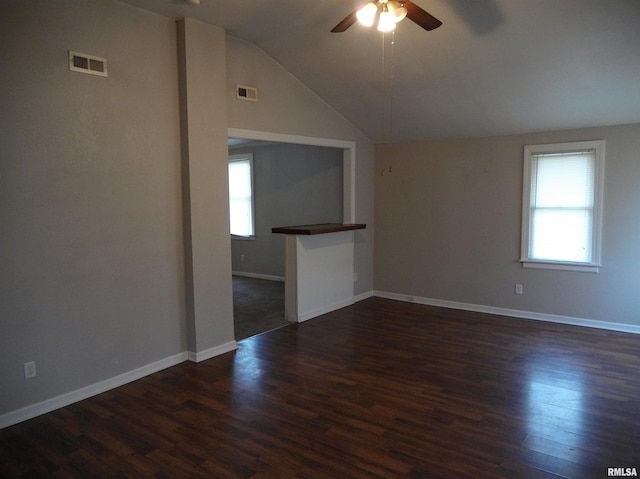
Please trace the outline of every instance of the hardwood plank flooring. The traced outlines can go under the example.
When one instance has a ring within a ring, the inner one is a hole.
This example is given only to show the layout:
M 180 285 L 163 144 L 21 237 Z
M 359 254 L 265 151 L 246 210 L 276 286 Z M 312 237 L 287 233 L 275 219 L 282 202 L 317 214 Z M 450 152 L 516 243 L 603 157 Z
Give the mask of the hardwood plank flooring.
M 0 477 L 98 478 L 102 477 L 205 478 L 476 478 L 606 478 L 611 467 L 635 468 L 640 475 L 640 335 L 621 333 L 451 310 L 372 298 L 322 317 L 279 329 L 239 342 L 239 350 L 198 364 L 186 362 L 111 391 L 0 431 Z

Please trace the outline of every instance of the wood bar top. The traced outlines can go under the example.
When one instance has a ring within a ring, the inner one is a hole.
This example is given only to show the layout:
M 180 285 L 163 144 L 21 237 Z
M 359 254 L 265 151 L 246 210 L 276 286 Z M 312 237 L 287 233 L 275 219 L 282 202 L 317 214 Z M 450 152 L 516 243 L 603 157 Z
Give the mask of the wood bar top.
M 276 233 L 294 235 L 314 235 L 331 233 L 345 231 L 364 229 L 366 228 L 366 224 L 351 224 L 329 223 L 325 223 L 321 224 L 302 225 L 292 226 L 276 227 L 272 228 L 272 233 Z

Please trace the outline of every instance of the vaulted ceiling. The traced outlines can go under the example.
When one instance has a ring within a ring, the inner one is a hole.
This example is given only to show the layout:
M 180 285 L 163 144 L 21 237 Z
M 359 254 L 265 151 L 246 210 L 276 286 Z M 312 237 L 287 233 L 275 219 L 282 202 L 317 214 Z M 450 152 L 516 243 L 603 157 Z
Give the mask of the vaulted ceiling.
M 359 0 L 201 0 L 201 6 L 188 6 L 186 0 L 123 0 L 132 5 L 176 18 L 187 16 L 225 28 L 228 34 L 252 42 L 267 53 L 376 142 L 454 137 L 475 137 L 640 122 L 640 0 L 413 0 L 421 7 L 443 22 L 440 28 L 427 33 L 406 18 L 392 34 L 383 34 L 356 24 L 344 33 L 330 33 L 331 28 L 355 8 L 367 2 Z

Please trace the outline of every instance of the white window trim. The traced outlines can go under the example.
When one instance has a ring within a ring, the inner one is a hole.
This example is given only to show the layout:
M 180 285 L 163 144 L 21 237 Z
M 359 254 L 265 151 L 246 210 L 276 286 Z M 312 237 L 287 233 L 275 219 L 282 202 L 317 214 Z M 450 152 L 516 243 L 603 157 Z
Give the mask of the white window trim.
M 230 235 L 232 240 L 249 241 L 253 241 L 256 237 L 255 214 L 255 199 L 254 176 L 254 168 L 253 153 L 247 153 L 243 154 L 228 155 L 228 162 L 230 163 L 234 161 L 244 161 L 249 160 L 250 164 L 251 178 L 251 204 L 252 226 L 253 234 L 249 236 L 236 235 L 232 234 Z
M 521 261 L 523 268 L 553 269 L 558 270 L 598 273 L 602 265 L 601 260 L 602 225 L 604 177 L 605 149 L 605 140 L 600 140 L 551 144 L 531 145 L 525 146 L 524 156 L 523 193 L 522 212 Z M 595 149 L 594 208 L 592 238 L 593 254 L 592 261 L 587 263 L 577 262 L 536 260 L 528 258 L 529 246 L 531 175 L 531 159 L 532 155 L 543 153 L 552 153 L 577 151 Z

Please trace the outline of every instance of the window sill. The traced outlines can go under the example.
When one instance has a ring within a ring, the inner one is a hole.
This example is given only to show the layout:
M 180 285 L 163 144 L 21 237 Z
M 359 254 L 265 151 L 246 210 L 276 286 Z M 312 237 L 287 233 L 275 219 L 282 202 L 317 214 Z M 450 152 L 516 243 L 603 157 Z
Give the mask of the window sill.
M 582 263 L 556 262 L 554 261 L 541 261 L 525 259 L 520 259 L 523 268 L 542 269 L 559 270 L 579 272 L 598 273 L 601 266 L 601 264 L 589 263 L 590 264 Z
M 233 235 L 232 233 L 231 238 L 231 240 L 246 241 L 255 241 L 256 238 L 255 235 L 249 236 L 245 236 Z

